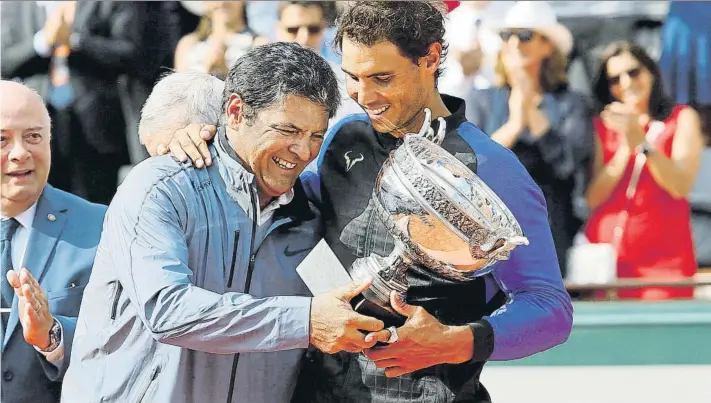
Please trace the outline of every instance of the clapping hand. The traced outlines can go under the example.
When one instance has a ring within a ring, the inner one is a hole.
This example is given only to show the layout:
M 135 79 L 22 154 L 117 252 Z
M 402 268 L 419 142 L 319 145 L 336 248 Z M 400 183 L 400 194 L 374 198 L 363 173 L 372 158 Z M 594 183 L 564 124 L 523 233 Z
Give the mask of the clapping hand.
M 600 116 L 605 126 L 614 130 L 625 138 L 630 149 L 633 149 L 645 141 L 645 134 L 643 130 L 641 122 L 642 118 L 631 106 L 620 102 L 612 102 L 605 107 Z
M 71 13 L 60 6 L 53 13 L 48 16 L 43 29 L 46 43 L 50 48 L 61 45 L 68 45 L 71 32 L 71 21 L 73 21 L 73 13 Z
M 23 335 L 27 343 L 43 350 L 49 346 L 51 341 L 49 333 L 54 321 L 52 314 L 50 313 L 49 306 L 46 294 L 42 289 L 40 285 L 25 267 L 18 273 L 12 269 L 7 272 L 7 280 L 14 290 L 19 299 L 18 304 L 18 310 L 19 320 L 23 328 Z

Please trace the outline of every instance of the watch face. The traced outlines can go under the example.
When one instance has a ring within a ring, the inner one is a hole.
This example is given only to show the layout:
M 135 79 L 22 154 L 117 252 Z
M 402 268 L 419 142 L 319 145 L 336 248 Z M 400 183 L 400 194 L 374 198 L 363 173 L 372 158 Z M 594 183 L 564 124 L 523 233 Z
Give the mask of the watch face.
M 51 329 L 50 330 L 50 349 L 57 348 L 55 347 L 59 344 L 61 328 L 58 322 L 55 320 L 53 325 Z

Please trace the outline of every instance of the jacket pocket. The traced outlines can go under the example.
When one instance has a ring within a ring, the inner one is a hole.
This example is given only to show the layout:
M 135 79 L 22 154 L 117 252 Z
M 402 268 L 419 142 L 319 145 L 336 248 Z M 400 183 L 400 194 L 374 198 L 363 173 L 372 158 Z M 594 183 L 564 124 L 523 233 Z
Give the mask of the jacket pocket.
M 85 286 L 73 286 L 75 287 L 70 287 L 62 289 L 51 291 L 47 291 L 47 297 L 48 301 L 65 297 L 77 294 L 81 295 L 84 292 Z
M 145 376 L 139 384 L 139 386 L 136 390 L 139 392 L 132 401 L 134 403 L 143 403 L 151 386 L 155 383 L 161 371 L 162 367 L 161 361 L 159 359 L 151 368 L 151 369 L 147 376 Z
M 84 290 L 84 286 L 79 287 L 72 287 L 51 292 L 47 292 L 47 297 L 49 305 L 50 311 L 53 315 L 58 315 L 63 316 L 74 317 L 78 316 L 82 300 Z
M 123 289 L 121 283 L 117 281 L 113 297 L 112 299 L 110 316 L 111 320 L 115 320 L 116 318 L 118 306 L 121 294 Z

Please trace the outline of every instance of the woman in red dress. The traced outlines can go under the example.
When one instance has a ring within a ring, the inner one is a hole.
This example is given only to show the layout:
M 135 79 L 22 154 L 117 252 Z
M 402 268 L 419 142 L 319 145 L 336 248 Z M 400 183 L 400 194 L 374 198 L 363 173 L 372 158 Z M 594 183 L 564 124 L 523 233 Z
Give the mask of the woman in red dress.
M 698 114 L 692 108 L 682 105 L 675 106 L 664 94 L 658 66 L 640 46 L 627 42 L 615 42 L 604 51 L 595 85 L 595 97 L 601 107 L 600 115 L 595 118 L 596 138 L 596 152 L 591 181 L 585 195 L 592 213 L 586 226 L 585 234 L 591 243 L 610 243 L 616 246 L 618 255 L 617 272 L 619 278 L 639 278 L 670 281 L 693 277 L 696 267 L 690 222 L 690 209 L 687 197 L 693 185 L 699 166 L 703 145 Z M 694 288 L 646 287 L 618 291 L 618 298 L 655 300 L 693 297 Z M 640 155 L 641 169 L 635 192 L 629 199 L 626 194 L 632 178 L 636 155 Z

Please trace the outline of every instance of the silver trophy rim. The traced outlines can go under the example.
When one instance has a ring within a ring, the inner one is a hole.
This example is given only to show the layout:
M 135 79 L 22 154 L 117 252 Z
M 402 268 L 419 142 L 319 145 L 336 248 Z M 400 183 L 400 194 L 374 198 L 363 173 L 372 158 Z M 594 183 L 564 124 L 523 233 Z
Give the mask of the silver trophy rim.
M 460 199 L 471 203 L 468 197 L 455 187 L 449 190 L 444 189 L 433 179 L 432 174 L 422 167 L 421 161 L 412 148 L 412 142 L 427 142 L 431 140 L 415 135 L 406 135 L 401 146 L 391 152 L 377 179 L 373 195 L 381 210 L 386 211 L 379 199 L 378 194 L 382 189 L 382 178 L 387 164 L 398 179 L 420 206 L 440 220 L 443 224 L 463 241 L 470 242 L 470 238 L 448 220 L 439 212 L 430 205 L 415 188 L 408 177 L 408 174 L 404 173 L 394 157 L 395 153 L 404 147 L 407 158 L 414 162 L 416 168 L 440 194 L 447 196 L 451 190 L 456 191 Z M 428 262 L 418 262 L 426 265 L 432 270 L 447 278 L 458 281 L 470 281 L 490 273 L 494 268 L 497 261 L 502 260 L 495 254 L 489 257 L 481 268 L 470 272 L 458 270 L 451 264 L 435 260 L 427 257 Z M 483 181 L 480 177 L 460 161 L 447 153 L 447 161 L 470 173 L 484 185 L 477 190 L 484 192 L 484 197 L 499 205 L 503 205 L 506 209 L 502 209 L 503 218 L 513 227 L 510 231 L 524 236 L 521 228 L 515 217 L 508 211 L 506 205 Z M 466 209 L 458 202 L 451 200 L 451 204 L 462 214 L 489 232 L 497 233 L 503 225 L 495 226 L 492 221 L 482 214 L 474 214 Z M 417 254 L 428 255 L 413 241 L 410 246 L 403 244 L 402 252 L 406 253 L 415 262 L 419 261 Z M 396 244 L 404 242 L 395 235 Z M 410 252 L 409 247 L 414 247 L 417 251 Z M 386 218 L 391 222 L 392 218 L 387 214 Z

